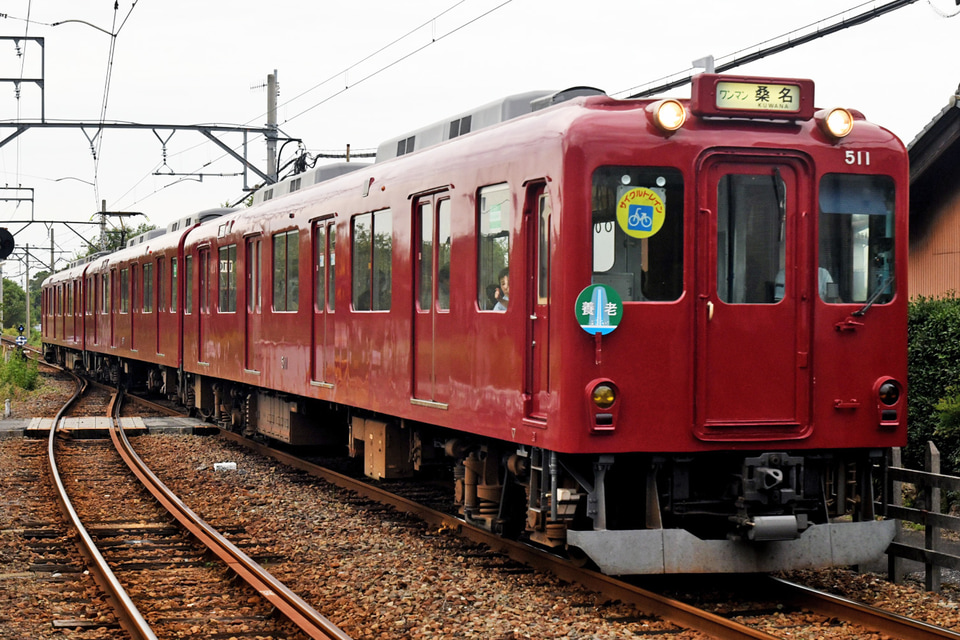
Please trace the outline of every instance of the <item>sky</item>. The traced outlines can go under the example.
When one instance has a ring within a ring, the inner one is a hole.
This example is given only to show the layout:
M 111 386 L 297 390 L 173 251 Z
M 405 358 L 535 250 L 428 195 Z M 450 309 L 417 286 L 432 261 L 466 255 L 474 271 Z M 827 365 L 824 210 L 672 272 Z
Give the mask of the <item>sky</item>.
M 188 125 L 209 124 L 265 126 L 267 74 L 277 71 L 280 136 L 299 139 L 309 152 L 372 151 L 384 140 L 514 93 L 589 85 L 621 99 L 662 78 L 691 71 L 692 61 L 713 54 L 719 61 L 797 36 L 889 3 L 851 0 L 673 0 L 666 2 L 635 0 L 416 0 L 291 1 L 253 2 L 245 0 L 4 0 L 0 7 L 0 36 L 28 39 L 0 41 L 0 79 L 43 77 L 43 89 L 31 82 L 0 82 L 0 141 L 12 133 L 17 122 L 123 122 Z M 53 224 L 48 221 L 91 222 L 104 200 L 108 211 L 142 212 L 125 220 L 127 225 L 145 222 L 161 226 L 186 215 L 240 200 L 245 192 L 241 165 L 197 132 L 109 129 L 32 128 L 0 147 L 0 225 L 15 233 L 18 251 L 2 265 L 4 276 L 16 280 L 24 275 L 23 247 L 32 245 L 31 273 L 49 263 L 51 227 L 59 269 L 99 233 L 94 226 Z M 842 106 L 859 110 L 909 143 L 945 107 L 960 85 L 960 15 L 956 0 L 921 0 L 866 23 L 729 71 L 736 74 L 814 79 L 817 107 Z M 264 139 L 250 135 L 247 157 L 261 169 L 266 167 Z M 220 139 L 241 152 L 242 136 L 234 132 Z M 280 164 L 292 158 L 297 142 L 285 146 Z M 689 98 L 689 84 L 664 94 Z M 247 187 L 260 180 L 250 173 Z

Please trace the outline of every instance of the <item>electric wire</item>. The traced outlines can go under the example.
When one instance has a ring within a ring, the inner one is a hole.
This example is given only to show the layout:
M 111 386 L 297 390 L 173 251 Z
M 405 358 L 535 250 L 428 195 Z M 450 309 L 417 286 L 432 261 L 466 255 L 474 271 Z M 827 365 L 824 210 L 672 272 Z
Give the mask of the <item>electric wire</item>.
M 742 55 L 746 52 L 758 50 L 773 42 L 785 40 L 789 42 L 792 36 L 816 28 L 819 32 L 819 26 L 823 23 L 837 19 L 853 11 L 858 10 L 869 5 L 877 5 L 872 1 L 867 1 L 806 25 L 733 52 L 716 58 L 717 67 L 726 66 L 730 68 L 737 65 L 731 63 L 727 64 L 721 61 L 731 60 L 735 62 Z M 625 94 L 634 94 L 641 88 L 661 85 L 673 79 L 681 78 L 695 70 L 693 66 L 681 71 L 675 72 L 630 88 L 611 93 L 611 96 L 615 97 Z M 855 23 L 848 26 L 854 26 L 859 23 Z M 637 97 L 635 94 L 628 97 Z M 853 18 L 862 17 L 858 15 Z
M 285 119 L 284 125 L 322 105 L 352 88 L 398 64 L 438 42 L 454 34 L 510 4 L 514 0 L 505 0 L 496 6 L 464 22 L 438 37 L 434 34 L 429 42 L 385 64 L 358 80 L 289 118 Z M 435 16 L 356 62 L 351 64 L 322 82 L 277 106 L 285 106 L 335 79 L 345 75 L 352 69 L 414 34 L 466 1 L 460 0 Z M 162 188 L 123 206 L 131 207 L 144 201 L 162 190 Z M 209 143 L 201 142 L 180 152 L 172 153 L 167 157 L 172 157 Z M 202 166 L 207 166 L 228 156 L 225 152 Z M 246 125 L 264 116 L 262 112 L 258 117 L 252 118 L 245 123 Z M 243 145 L 238 145 L 232 148 L 237 151 Z M 149 176 L 144 176 L 137 184 L 141 182 Z M 262 136 L 256 136 L 253 140 L 257 140 Z
M 108 104 L 116 47 L 117 38 L 136 6 L 138 0 L 133 1 L 129 10 L 117 29 L 116 25 L 119 8 L 119 0 L 115 0 L 113 19 L 110 31 L 110 42 L 100 115 L 100 124 L 105 123 Z M 101 125 L 96 136 L 96 143 L 93 160 L 94 164 L 94 199 L 95 203 L 100 201 L 99 182 L 99 168 L 104 137 L 104 131 Z

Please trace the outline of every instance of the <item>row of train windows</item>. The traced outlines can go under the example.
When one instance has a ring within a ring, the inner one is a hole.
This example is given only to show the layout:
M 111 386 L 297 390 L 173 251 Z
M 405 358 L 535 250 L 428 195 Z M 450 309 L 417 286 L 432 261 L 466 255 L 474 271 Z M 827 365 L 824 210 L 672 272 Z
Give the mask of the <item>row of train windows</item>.
M 354 311 L 388 311 L 392 304 L 393 216 L 390 208 L 354 216 L 351 221 L 352 264 L 351 273 L 351 303 Z M 479 233 L 477 305 L 483 311 L 505 311 L 509 300 L 509 262 L 513 219 L 511 193 L 505 183 L 479 189 Z M 165 259 L 124 268 L 87 278 L 86 308 L 89 315 L 97 305 L 102 314 L 115 308 L 120 314 L 130 313 L 132 302 L 144 314 L 154 310 L 177 312 L 178 262 L 172 257 L 168 276 Z M 444 196 L 421 201 L 417 208 L 417 243 L 416 290 L 419 309 L 449 309 L 451 249 L 451 200 Z M 216 279 L 210 278 L 210 251 L 184 256 L 185 282 L 193 282 L 194 261 L 199 261 L 199 307 L 209 312 L 214 295 L 218 313 L 236 312 L 238 299 L 237 260 L 245 259 L 248 312 L 260 312 L 262 298 L 263 250 L 261 238 L 247 239 L 245 256 L 239 256 L 236 243 L 217 248 Z M 277 312 L 293 312 L 299 309 L 300 287 L 300 231 L 295 229 L 274 234 L 270 240 L 272 252 L 272 309 Z M 334 311 L 336 228 L 331 219 L 314 224 L 313 237 L 314 302 L 317 309 Z M 54 314 L 73 313 L 74 283 L 67 283 L 56 290 Z M 193 289 L 185 288 L 184 312 L 190 314 L 194 311 Z
M 684 292 L 684 186 L 682 172 L 671 168 L 607 166 L 594 171 L 592 193 L 593 282 L 612 285 L 624 301 L 674 301 Z M 885 302 L 893 298 L 894 182 L 887 176 L 829 174 L 821 178 L 819 199 L 818 286 L 821 299 L 828 303 Z M 776 304 L 795 286 L 785 275 L 786 252 L 794 226 L 788 224 L 787 203 L 795 184 L 774 170 L 722 175 L 717 185 L 716 256 L 715 275 L 718 298 L 733 304 Z M 478 248 L 476 304 L 483 311 L 505 311 L 509 302 L 509 263 L 513 225 L 513 200 L 507 183 L 480 188 L 477 194 Z M 351 220 L 351 304 L 355 311 L 385 311 L 392 307 L 393 216 L 390 208 L 354 216 Z M 416 200 L 415 295 L 419 310 L 449 309 L 451 250 L 451 201 L 444 193 Z M 140 301 L 142 312 L 153 312 L 154 281 L 165 284 L 156 290 L 157 308 L 177 311 L 177 260 L 171 259 L 168 289 L 164 261 L 144 264 L 132 280 L 128 269 L 119 270 L 119 312 L 129 313 L 131 295 Z M 272 308 L 279 313 L 299 310 L 299 230 L 295 229 L 272 235 Z M 236 312 L 238 296 L 236 273 L 239 249 L 235 244 L 217 248 L 217 279 L 210 279 L 209 251 L 199 252 L 200 307 L 209 312 L 212 292 L 216 296 L 218 312 Z M 318 309 L 334 310 L 336 229 L 331 219 L 313 226 L 314 305 Z M 252 313 L 261 311 L 262 239 L 246 240 L 247 307 Z M 546 194 L 540 194 L 540 256 L 546 256 L 537 267 L 540 298 L 548 296 L 549 206 Z M 110 275 L 103 275 L 96 284 L 88 279 L 86 310 L 94 309 L 93 291 L 100 290 L 100 311 L 110 310 Z M 73 313 L 73 289 L 59 290 L 55 313 Z M 636 202 L 630 217 L 617 215 L 623 201 Z M 192 282 L 194 256 L 185 256 L 186 282 Z M 193 313 L 192 287 L 186 287 L 184 310 Z
M 682 172 L 671 168 L 610 166 L 598 168 L 593 177 L 593 281 L 614 287 L 624 301 L 677 301 L 684 292 L 684 188 Z M 754 171 L 721 175 L 716 186 L 716 230 L 710 241 L 716 256 L 714 276 L 718 298 L 729 304 L 776 304 L 786 297 L 795 297 L 800 285 L 786 277 L 787 251 L 794 251 L 797 213 L 789 209 L 796 200 L 797 179 L 775 167 L 758 166 Z M 816 276 L 820 300 L 829 303 L 889 302 L 894 296 L 895 185 L 892 179 L 883 175 L 827 174 L 820 179 Z

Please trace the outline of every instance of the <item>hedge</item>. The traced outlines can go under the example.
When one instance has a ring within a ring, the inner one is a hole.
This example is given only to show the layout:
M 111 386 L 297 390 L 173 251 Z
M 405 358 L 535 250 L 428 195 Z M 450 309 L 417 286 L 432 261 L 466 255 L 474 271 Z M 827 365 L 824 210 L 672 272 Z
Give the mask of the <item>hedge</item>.
M 952 294 L 939 298 L 918 298 L 910 303 L 908 315 L 908 413 L 909 441 L 903 456 L 907 467 L 922 469 L 925 443 L 932 440 L 941 452 L 942 473 L 957 475 L 960 470 L 960 300 Z

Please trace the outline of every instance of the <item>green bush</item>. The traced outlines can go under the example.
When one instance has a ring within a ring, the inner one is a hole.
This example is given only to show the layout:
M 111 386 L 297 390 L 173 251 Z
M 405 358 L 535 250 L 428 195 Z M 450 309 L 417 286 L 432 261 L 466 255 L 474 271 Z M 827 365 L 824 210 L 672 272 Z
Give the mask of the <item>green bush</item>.
M 942 473 L 956 474 L 960 468 L 960 299 L 952 295 L 940 298 L 919 298 L 910 303 L 908 319 L 908 410 L 909 442 L 904 454 L 904 462 L 908 467 L 922 469 L 926 442 L 933 441 L 940 450 Z
M 36 388 L 39 378 L 38 366 L 36 361 L 24 359 L 20 356 L 16 350 L 11 350 L 8 354 L 7 358 L 0 362 L 0 382 L 27 390 L 32 390 Z

